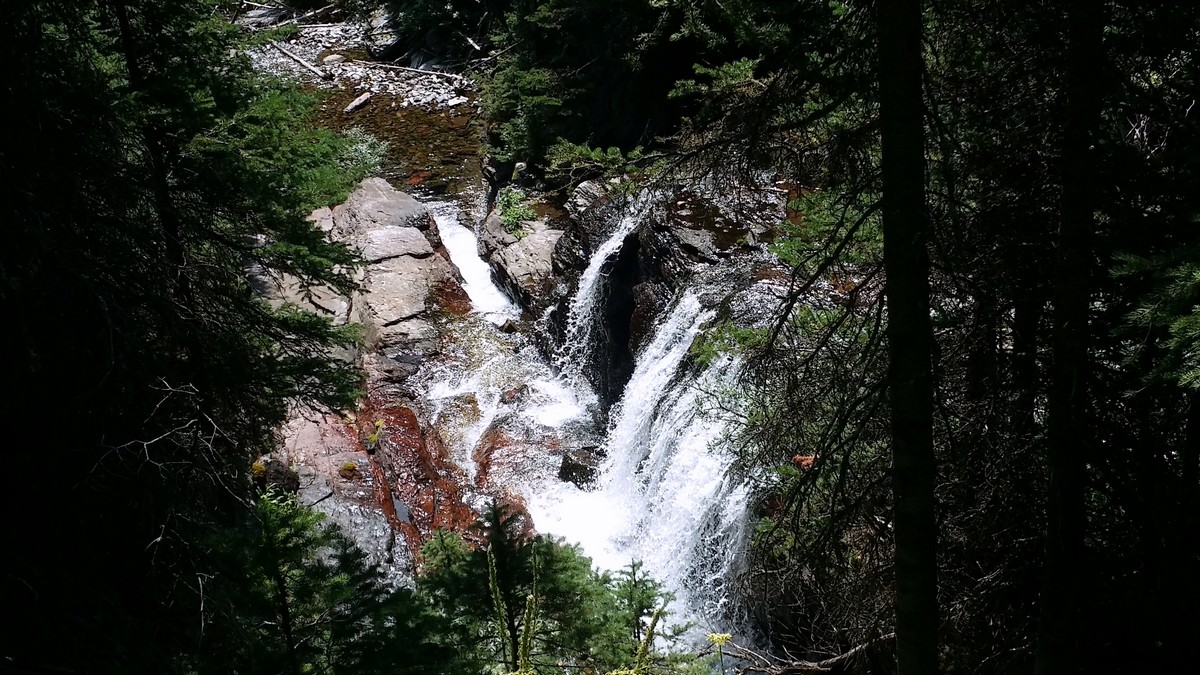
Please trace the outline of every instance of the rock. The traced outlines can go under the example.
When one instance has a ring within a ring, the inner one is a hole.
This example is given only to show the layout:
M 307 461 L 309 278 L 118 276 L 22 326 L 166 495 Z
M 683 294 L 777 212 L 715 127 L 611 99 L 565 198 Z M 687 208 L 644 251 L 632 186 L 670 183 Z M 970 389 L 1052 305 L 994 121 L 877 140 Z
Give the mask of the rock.
M 362 245 L 362 253 L 367 262 L 373 263 L 401 256 L 425 257 L 433 255 L 434 251 L 425 235 L 416 228 L 409 226 L 388 226 L 366 232 Z
M 530 233 L 515 243 L 493 254 L 490 260 L 492 267 L 496 270 L 499 282 L 510 294 L 517 298 L 521 305 L 530 309 L 532 313 L 540 315 L 552 300 L 553 290 L 557 283 L 553 273 L 553 253 L 556 245 L 563 232 L 559 230 L 542 230 Z
M 596 448 L 579 448 L 570 450 L 563 454 L 558 475 L 560 480 L 572 483 L 581 488 L 586 488 L 594 483 L 598 470 L 600 458 Z
M 334 229 L 333 210 L 327 207 L 323 207 L 316 210 L 307 218 L 312 222 L 322 231 L 328 233 Z
M 492 210 L 477 229 L 478 253 L 482 259 L 487 260 L 496 252 L 517 242 L 517 238 L 506 231 L 506 230 L 497 210 Z
M 366 286 L 369 291 L 365 299 L 365 316 L 361 317 L 364 322 L 380 329 L 417 316 L 425 312 L 427 308 L 426 301 L 430 291 L 429 277 L 418 266 L 398 264 L 385 268 L 368 270 Z
M 301 503 L 325 514 L 329 522 L 334 524 L 357 545 L 366 555 L 368 563 L 377 565 L 384 574 L 385 581 L 391 588 L 410 587 L 414 584 L 412 556 L 403 538 L 397 536 L 384 513 L 372 504 L 356 502 L 343 496 L 325 480 L 308 467 L 303 467 L 301 472 L 304 485 L 298 496 Z
M 423 356 L 415 353 L 402 353 L 392 357 L 374 354 L 368 356 L 365 370 L 367 371 L 369 378 L 392 384 L 403 384 L 419 371 Z
M 582 218 L 591 210 L 607 197 L 607 192 L 600 181 L 584 181 L 576 187 L 566 205 L 568 212 L 577 220 Z
M 680 251 L 689 257 L 692 262 L 715 263 L 721 258 L 718 252 L 714 235 L 710 231 L 699 230 L 683 227 L 671 227 L 670 232 L 671 236 L 678 242 Z
M 526 384 L 503 392 L 500 399 L 503 404 L 512 404 L 528 394 L 529 388 Z
M 439 337 L 437 329 L 428 321 L 421 318 L 438 302 L 433 293 L 453 280 L 453 269 L 448 261 L 435 253 L 435 243 L 441 244 L 428 210 L 411 196 L 398 191 L 385 181 L 377 178 L 366 180 L 351 194 L 346 203 L 333 209 L 334 230 L 342 239 L 358 246 L 369 263 L 360 280 L 364 292 L 351 300 L 357 319 L 366 327 L 366 344 L 369 349 L 395 352 L 397 348 L 426 352 L 436 350 Z M 387 369 L 388 380 L 410 376 L 409 368 Z
M 252 468 L 252 474 L 255 482 L 261 490 L 272 488 L 288 494 L 296 494 L 300 488 L 300 478 L 298 473 L 289 468 L 287 464 L 277 458 L 271 457 L 264 457 L 257 460 Z
M 392 350 L 401 346 L 414 350 L 422 354 L 428 354 L 436 351 L 440 335 L 436 327 L 427 321 L 420 319 L 411 319 L 378 328 L 378 343 L 381 349 Z
M 511 319 L 507 319 L 499 326 L 499 330 L 503 333 L 510 334 L 516 333 L 520 331 L 520 325 L 515 321 Z
M 663 284 L 655 282 L 642 282 L 633 288 L 634 306 L 629 323 L 629 350 L 633 353 L 637 353 L 644 341 L 651 336 L 657 323 L 658 318 L 665 307 L 671 293 Z
M 321 62 L 325 65 L 331 65 L 343 63 L 347 60 L 346 56 L 342 54 L 330 54 L 325 57 Z
M 430 215 L 425 206 L 408 194 L 398 191 L 382 178 L 370 178 L 362 182 L 345 203 L 334 208 L 333 215 L 336 231 L 347 241 L 355 241 L 370 231 L 389 226 L 410 226 L 423 231 L 429 228 Z
M 466 97 L 459 96 L 450 99 L 446 104 L 449 107 L 455 107 L 466 103 L 470 100 Z

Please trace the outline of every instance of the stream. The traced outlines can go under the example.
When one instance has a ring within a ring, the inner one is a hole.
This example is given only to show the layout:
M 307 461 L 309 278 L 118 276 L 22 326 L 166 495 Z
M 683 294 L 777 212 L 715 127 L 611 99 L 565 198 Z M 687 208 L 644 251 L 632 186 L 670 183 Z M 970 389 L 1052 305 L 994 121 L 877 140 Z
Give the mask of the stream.
M 695 622 L 695 634 L 728 630 L 727 585 L 746 531 L 747 493 L 724 473 L 731 459 L 722 443 L 728 424 L 719 416 L 706 414 L 721 392 L 735 387 L 740 365 L 723 357 L 701 368 L 686 358 L 693 341 L 713 315 L 690 288 L 676 296 L 637 355 L 633 375 L 602 426 L 596 423 L 597 398 L 584 372 L 605 284 L 605 263 L 617 254 L 626 236 L 637 227 L 646 210 L 637 204 L 612 226 L 612 233 L 596 251 L 579 281 L 577 294 L 570 299 L 565 343 L 549 359 L 524 335 L 505 334 L 500 326 L 521 313 L 495 284 L 488 265 L 478 256 L 474 232 L 462 223 L 479 215 L 452 202 L 427 202 L 452 260 L 461 273 L 473 310 L 462 322 L 442 358 L 417 376 L 432 417 L 453 457 L 474 484 L 479 496 L 509 493 L 525 504 L 537 531 L 577 543 L 598 569 L 615 571 L 637 560 L 675 596 L 672 623 Z M 578 449 L 595 450 L 603 458 L 593 482 L 584 489 L 559 477 L 560 454 Z

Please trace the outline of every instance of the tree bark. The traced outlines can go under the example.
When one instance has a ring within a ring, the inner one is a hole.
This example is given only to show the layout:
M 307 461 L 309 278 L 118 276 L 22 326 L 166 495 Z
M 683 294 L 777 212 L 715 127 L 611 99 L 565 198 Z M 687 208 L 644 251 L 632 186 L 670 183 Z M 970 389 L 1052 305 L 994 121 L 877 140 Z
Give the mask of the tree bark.
M 1094 84 L 1102 54 L 1102 20 L 1099 0 L 1072 0 L 1069 8 L 1063 148 L 1061 219 L 1053 286 L 1054 302 L 1052 346 L 1053 358 L 1048 398 L 1049 484 L 1045 554 L 1038 639 L 1035 651 L 1035 675 L 1067 673 L 1078 670 L 1082 592 L 1085 477 L 1085 464 L 1090 444 L 1088 414 L 1088 323 L 1091 286 L 1089 278 L 1094 230 L 1091 144 L 1099 119 L 1099 98 Z
M 883 188 L 882 206 L 889 354 L 888 380 L 892 431 L 896 575 L 896 646 L 899 675 L 925 675 L 937 672 L 936 532 L 934 486 L 936 468 L 932 439 L 933 384 L 932 379 L 933 341 L 929 299 L 928 220 L 925 197 L 924 112 L 922 91 L 921 0 L 881 0 L 878 6 L 880 102 Z

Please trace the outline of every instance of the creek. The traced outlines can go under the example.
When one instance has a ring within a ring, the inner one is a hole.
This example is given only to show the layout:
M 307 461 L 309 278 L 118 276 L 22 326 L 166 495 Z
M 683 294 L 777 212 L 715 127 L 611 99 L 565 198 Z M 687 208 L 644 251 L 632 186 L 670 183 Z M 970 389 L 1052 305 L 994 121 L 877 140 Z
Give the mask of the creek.
M 431 421 L 480 496 L 507 492 L 525 504 L 537 531 L 577 543 L 599 569 L 614 571 L 637 560 L 676 597 L 672 622 L 695 621 L 697 633 L 728 630 L 730 593 L 727 587 L 747 530 L 747 493 L 725 474 L 731 460 L 725 444 L 729 416 L 713 414 L 721 393 L 736 386 L 740 365 L 724 357 L 702 366 L 688 356 L 692 343 L 714 316 L 695 289 L 685 289 L 673 298 L 636 354 L 633 373 L 613 407 L 604 412 L 589 380 L 590 350 L 599 348 L 594 333 L 603 328 L 601 308 L 610 283 L 609 268 L 629 234 L 642 224 L 648 210 L 638 202 L 609 224 L 611 232 L 594 251 L 567 305 L 565 339 L 547 356 L 526 336 L 505 334 L 500 327 L 521 312 L 494 283 L 489 266 L 478 256 L 475 233 L 466 226 L 479 215 L 478 210 L 443 201 L 427 201 L 452 260 L 460 271 L 474 310 L 455 328 L 455 338 L 438 361 L 417 375 Z M 593 479 L 581 487 L 560 477 L 561 455 L 574 451 L 602 457 Z

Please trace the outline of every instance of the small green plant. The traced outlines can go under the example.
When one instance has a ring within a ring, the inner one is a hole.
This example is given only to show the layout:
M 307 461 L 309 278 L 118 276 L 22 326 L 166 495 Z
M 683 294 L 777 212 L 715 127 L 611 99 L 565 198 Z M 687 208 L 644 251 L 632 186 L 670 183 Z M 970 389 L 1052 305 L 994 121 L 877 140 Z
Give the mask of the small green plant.
M 718 652 L 720 659 L 720 667 L 722 675 L 726 672 L 725 670 L 723 649 L 732 639 L 732 635 L 728 633 L 709 633 L 707 636 L 707 641 L 717 647 Z
M 374 423 L 374 431 L 365 439 L 366 449 L 371 452 L 375 449 L 379 442 L 384 425 L 384 421 L 381 418 Z
M 338 474 L 344 479 L 350 480 L 359 476 L 359 468 L 356 462 L 352 461 L 347 461 L 341 465 Z
M 511 187 L 505 187 L 498 196 L 496 207 L 498 211 L 506 232 L 520 238 L 524 233 L 522 223 L 534 219 L 536 215 L 530 206 L 525 193 L 519 189 Z
M 371 175 L 378 172 L 389 149 L 388 143 L 376 137 L 364 130 L 356 127 L 343 132 L 344 144 L 340 147 L 336 163 L 339 169 L 347 172 L 364 175 Z

